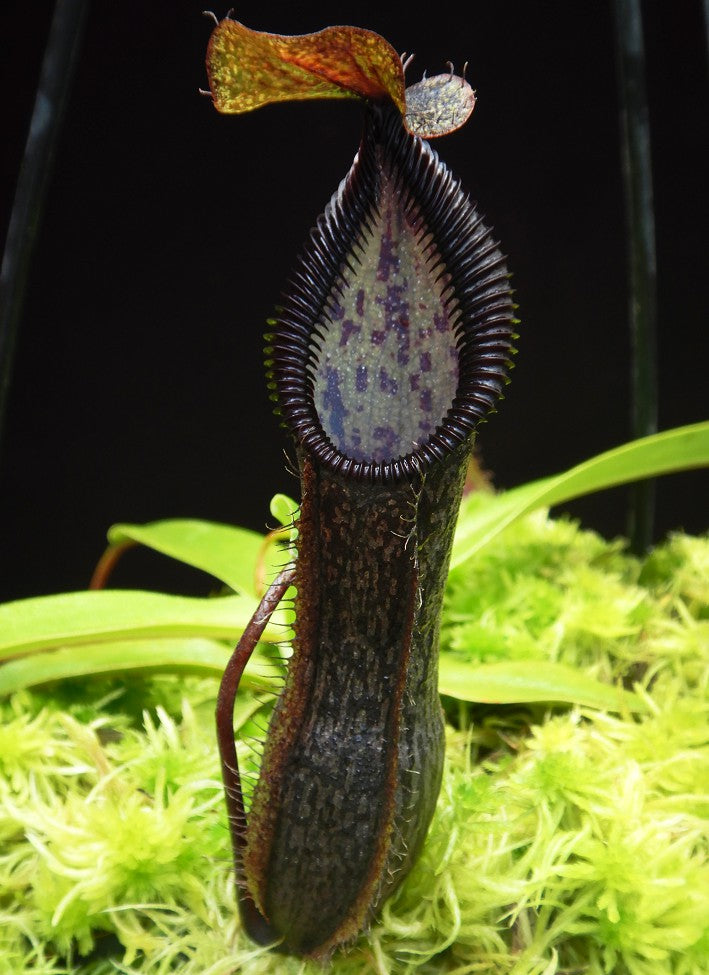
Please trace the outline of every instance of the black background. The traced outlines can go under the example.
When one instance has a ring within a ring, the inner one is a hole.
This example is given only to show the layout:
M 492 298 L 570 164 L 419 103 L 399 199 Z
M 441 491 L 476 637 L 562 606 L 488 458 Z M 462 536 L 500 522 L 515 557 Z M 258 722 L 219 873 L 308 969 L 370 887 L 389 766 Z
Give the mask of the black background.
M 280 105 L 239 117 L 220 116 L 196 89 L 206 86 L 204 54 L 211 27 L 198 2 L 95 1 L 91 9 L 32 269 L 0 457 L 0 599 L 85 587 L 111 523 L 183 516 L 235 522 L 262 530 L 269 521 L 268 500 L 278 490 L 297 495 L 297 481 L 284 470 L 285 439 L 272 415 L 262 375 L 262 331 L 308 229 L 349 167 L 358 143 L 360 108 L 347 102 Z M 333 23 L 352 23 L 379 31 L 400 51 L 416 51 L 408 81 L 467 61 L 479 102 L 468 126 L 436 144 L 438 151 L 478 200 L 509 256 L 522 322 L 517 367 L 505 401 L 478 437 L 486 465 L 502 488 L 557 471 L 629 439 L 629 363 L 624 231 L 611 8 L 608 2 L 451 2 L 414 9 L 409 4 L 243 2 L 235 12 L 250 28 L 300 34 Z M 701 0 L 644 4 L 655 185 L 660 313 L 660 429 L 707 418 L 706 226 L 707 65 Z M 4 234 L 51 15 L 51 6 L 6 1 L 0 12 L 3 47 L 1 116 L 3 140 L 0 207 Z M 673 528 L 705 530 L 708 481 L 702 472 L 665 477 L 659 484 L 657 534 Z M 204 591 L 207 582 L 133 553 L 117 576 L 117 583 Z M 624 531 L 625 491 L 619 488 L 569 507 L 589 525 L 612 535 Z

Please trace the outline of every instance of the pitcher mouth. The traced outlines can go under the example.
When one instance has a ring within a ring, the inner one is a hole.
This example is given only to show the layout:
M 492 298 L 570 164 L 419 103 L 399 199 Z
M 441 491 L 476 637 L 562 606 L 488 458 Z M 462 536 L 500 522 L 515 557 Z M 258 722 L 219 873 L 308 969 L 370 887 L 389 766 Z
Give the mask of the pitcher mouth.
M 350 171 L 312 231 L 266 342 L 268 380 L 280 414 L 302 449 L 333 470 L 359 478 L 388 481 L 419 475 L 471 436 L 478 421 L 493 408 L 506 381 L 513 340 L 514 308 L 505 260 L 489 228 L 460 185 L 426 142 L 405 132 L 399 114 L 383 106 L 369 106 L 361 147 Z

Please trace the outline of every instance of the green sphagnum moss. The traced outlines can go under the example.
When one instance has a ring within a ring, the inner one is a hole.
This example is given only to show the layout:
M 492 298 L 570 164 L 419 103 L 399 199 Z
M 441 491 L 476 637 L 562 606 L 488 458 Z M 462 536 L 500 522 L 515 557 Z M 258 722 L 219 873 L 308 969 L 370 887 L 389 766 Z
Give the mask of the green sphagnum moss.
M 634 685 L 649 706 L 642 716 L 581 709 L 448 704 L 448 743 L 445 779 L 436 815 L 422 858 L 365 938 L 332 959 L 332 971 L 343 975 L 433 973 L 492 975 L 706 975 L 709 970 L 709 866 L 706 859 L 709 810 L 709 540 L 677 535 L 641 562 L 592 533 L 539 511 L 518 522 L 450 577 L 442 637 L 443 651 L 489 662 L 512 659 L 553 660 L 582 668 L 600 680 Z M 234 902 L 233 874 L 212 720 L 216 681 L 162 676 L 133 682 L 97 681 L 16 695 L 0 704 L 0 974 L 248 975 L 316 973 L 321 966 L 273 954 L 253 945 L 240 933 Z M 259 716 L 243 725 L 243 736 L 257 733 Z

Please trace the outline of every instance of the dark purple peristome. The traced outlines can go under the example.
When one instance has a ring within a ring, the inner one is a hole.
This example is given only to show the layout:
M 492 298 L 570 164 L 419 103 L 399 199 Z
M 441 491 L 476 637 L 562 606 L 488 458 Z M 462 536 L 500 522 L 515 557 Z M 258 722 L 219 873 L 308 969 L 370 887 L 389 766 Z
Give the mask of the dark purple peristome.
M 513 303 L 505 260 L 488 227 L 464 190 L 426 142 L 406 132 L 395 109 L 375 105 L 368 108 L 362 144 L 353 166 L 316 225 L 291 280 L 266 350 L 268 367 L 280 413 L 301 447 L 332 469 L 355 477 L 387 481 L 425 472 L 429 465 L 468 438 L 479 420 L 492 409 L 505 383 L 513 330 Z

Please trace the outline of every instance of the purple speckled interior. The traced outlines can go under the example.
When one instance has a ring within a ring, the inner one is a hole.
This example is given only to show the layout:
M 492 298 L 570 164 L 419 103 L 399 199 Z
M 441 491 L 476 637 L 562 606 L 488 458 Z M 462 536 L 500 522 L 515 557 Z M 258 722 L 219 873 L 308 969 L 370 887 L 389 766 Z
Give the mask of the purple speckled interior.
M 406 205 L 392 176 L 384 172 L 380 186 L 379 209 L 371 221 L 372 235 L 364 231 L 351 268 L 343 268 L 341 286 L 330 294 L 326 313 L 319 325 L 319 351 L 315 350 L 314 404 L 325 433 L 340 452 L 358 461 L 385 463 L 407 455 L 433 435 L 453 403 L 458 383 L 458 354 L 455 335 L 455 317 L 442 297 L 449 280 L 441 271 L 436 252 L 416 207 Z

